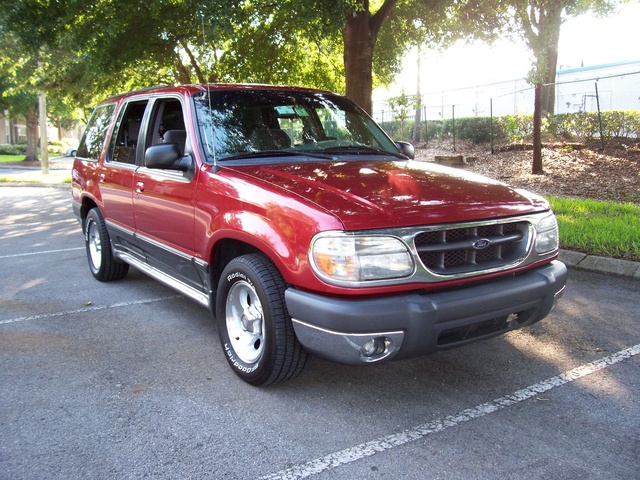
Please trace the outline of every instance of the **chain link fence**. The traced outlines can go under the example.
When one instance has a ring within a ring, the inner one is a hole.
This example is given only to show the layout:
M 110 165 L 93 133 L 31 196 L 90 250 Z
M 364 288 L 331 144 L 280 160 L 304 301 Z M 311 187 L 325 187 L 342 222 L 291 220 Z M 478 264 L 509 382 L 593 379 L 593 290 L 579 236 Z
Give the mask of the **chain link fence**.
M 394 139 L 411 140 L 417 144 L 439 143 L 455 150 L 461 142 L 486 143 L 492 147 L 504 144 L 532 144 L 534 99 L 535 89 L 524 80 L 510 81 L 424 95 L 416 113 L 416 100 L 410 108 L 392 110 L 388 107 L 375 111 L 373 116 Z M 542 130 L 543 142 L 554 143 L 596 143 L 604 150 L 608 141 L 621 138 L 637 141 L 640 137 L 640 61 L 598 67 L 573 69 L 558 72 L 556 83 L 543 86 L 541 96 L 546 107 L 543 117 Z

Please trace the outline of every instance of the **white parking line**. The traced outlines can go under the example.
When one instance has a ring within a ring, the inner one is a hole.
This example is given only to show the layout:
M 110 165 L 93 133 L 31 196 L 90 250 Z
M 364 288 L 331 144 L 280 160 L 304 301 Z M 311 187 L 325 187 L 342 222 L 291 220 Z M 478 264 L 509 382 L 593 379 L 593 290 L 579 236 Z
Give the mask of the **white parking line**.
M 301 479 L 351 463 L 423 438 L 427 436 L 459 425 L 495 412 L 579 379 L 639 354 L 640 354 L 640 344 L 631 347 L 590 363 L 580 366 L 548 379 L 494 400 L 429 423 L 375 440 L 342 450 L 288 469 L 262 477 L 260 480 L 286 480 Z
M 0 320 L 0 325 L 29 321 L 69 315 L 86 312 L 96 311 L 114 308 L 117 308 L 129 306 L 156 302 L 183 297 L 180 295 L 172 295 L 170 296 L 158 297 L 154 298 L 124 302 L 100 306 L 88 306 L 84 308 L 73 310 L 36 315 L 25 317 L 21 317 L 12 319 Z
M 60 249 L 43 251 L 23 253 L 18 254 L 2 255 L 1 254 L 0 259 L 9 258 L 13 258 L 27 256 L 46 254 L 55 253 L 66 252 L 70 251 L 83 250 L 86 248 L 84 247 L 73 247 L 75 248 Z

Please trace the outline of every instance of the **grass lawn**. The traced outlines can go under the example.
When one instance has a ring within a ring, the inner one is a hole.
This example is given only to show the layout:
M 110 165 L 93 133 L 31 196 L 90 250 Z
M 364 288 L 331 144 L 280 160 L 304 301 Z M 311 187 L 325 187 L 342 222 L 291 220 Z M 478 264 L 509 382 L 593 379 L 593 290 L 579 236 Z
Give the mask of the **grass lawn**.
M 560 242 L 562 248 L 601 256 L 631 260 L 640 261 L 640 206 L 632 203 L 623 204 L 619 203 L 559 197 L 550 197 L 549 200 L 558 219 L 560 234 Z
M 20 154 L 22 155 L 0 155 L 0 163 L 11 163 L 23 161 L 25 158 L 25 154 Z

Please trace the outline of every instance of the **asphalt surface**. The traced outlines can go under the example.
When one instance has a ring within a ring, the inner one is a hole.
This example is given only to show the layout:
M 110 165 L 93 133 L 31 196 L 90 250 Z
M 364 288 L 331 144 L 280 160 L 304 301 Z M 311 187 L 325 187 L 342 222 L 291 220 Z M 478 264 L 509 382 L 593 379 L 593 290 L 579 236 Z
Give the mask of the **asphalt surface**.
M 349 479 L 638 479 L 640 462 L 640 283 L 626 272 L 609 275 L 572 268 L 566 294 L 554 312 L 542 322 L 504 336 L 435 355 L 376 366 L 342 366 L 312 357 L 301 377 L 275 388 L 252 388 L 236 378 L 225 362 L 213 319 L 205 309 L 134 270 L 122 281 L 101 284 L 93 279 L 87 266 L 80 226 L 72 215 L 68 188 L 0 187 L 0 479 L 105 478 L 204 478 L 245 479 L 278 478 Z

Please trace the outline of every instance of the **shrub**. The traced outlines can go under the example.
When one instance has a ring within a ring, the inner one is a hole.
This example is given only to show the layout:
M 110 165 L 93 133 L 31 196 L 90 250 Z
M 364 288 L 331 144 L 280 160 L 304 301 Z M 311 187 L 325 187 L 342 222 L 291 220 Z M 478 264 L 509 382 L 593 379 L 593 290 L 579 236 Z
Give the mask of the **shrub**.
M 65 153 L 68 146 L 65 142 L 60 141 L 56 140 L 52 140 L 48 141 L 48 151 L 49 153 L 61 155 Z
M 456 133 L 455 132 L 456 137 L 464 140 L 468 140 L 474 143 L 488 143 L 491 139 L 491 118 L 487 117 L 470 117 L 457 119 L 455 123 Z
M 453 138 L 454 134 L 457 139 L 470 141 L 474 143 L 486 143 L 492 140 L 496 142 L 522 143 L 531 141 L 533 129 L 533 116 L 529 114 L 517 114 L 493 118 L 493 122 L 489 117 L 472 117 L 455 119 L 455 133 L 452 119 L 438 120 L 429 120 L 421 124 L 421 138 L 428 142 L 436 140 L 442 141 Z M 550 115 L 543 118 L 542 125 L 542 135 L 547 138 L 571 140 L 578 139 L 588 139 L 600 136 L 600 124 L 597 112 L 579 112 Z M 640 111 L 602 111 L 602 135 L 607 138 L 640 138 Z M 399 140 L 399 121 L 389 121 L 381 124 L 384 130 L 394 139 Z M 408 121 L 405 125 L 405 136 L 411 136 L 414 127 Z
M 0 145 L 0 155 L 26 155 L 27 147 L 26 145 Z

